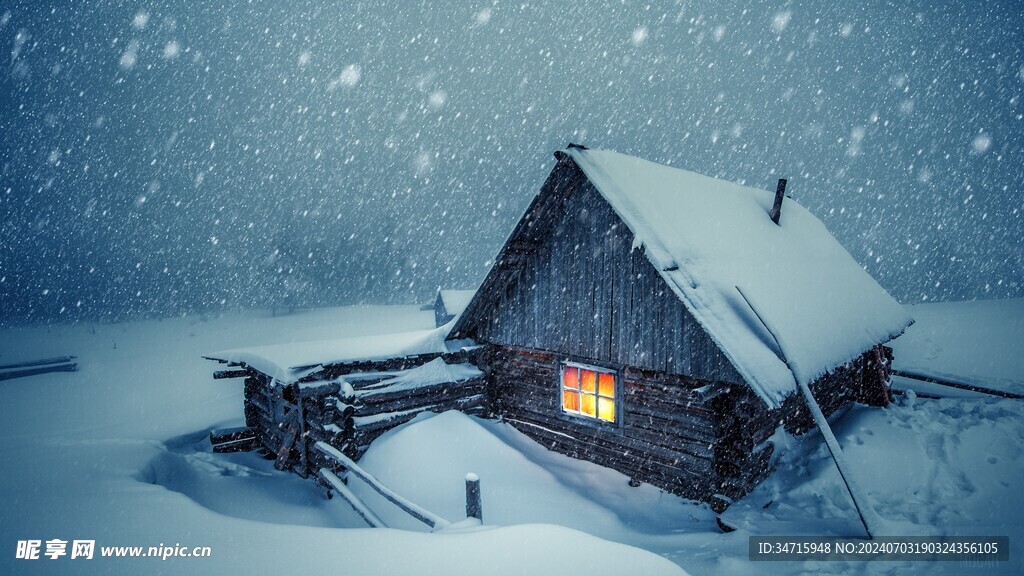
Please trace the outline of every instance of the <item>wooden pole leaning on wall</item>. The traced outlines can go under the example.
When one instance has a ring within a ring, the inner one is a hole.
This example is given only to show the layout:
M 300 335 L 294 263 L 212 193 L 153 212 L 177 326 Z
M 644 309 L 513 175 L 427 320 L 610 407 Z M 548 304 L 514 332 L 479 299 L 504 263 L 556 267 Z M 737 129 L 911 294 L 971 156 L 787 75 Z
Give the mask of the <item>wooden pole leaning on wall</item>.
M 478 520 L 482 523 L 482 506 L 479 477 L 474 473 L 468 473 L 465 478 L 466 484 L 466 512 L 467 518 L 474 518 Z

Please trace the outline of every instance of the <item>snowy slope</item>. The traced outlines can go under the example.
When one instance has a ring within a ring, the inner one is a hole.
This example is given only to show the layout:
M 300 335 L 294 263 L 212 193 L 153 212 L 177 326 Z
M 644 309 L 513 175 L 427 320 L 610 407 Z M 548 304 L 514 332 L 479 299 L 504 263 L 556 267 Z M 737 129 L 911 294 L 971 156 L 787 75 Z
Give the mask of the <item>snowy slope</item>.
M 241 424 L 241 381 L 212 381 L 213 363 L 199 357 L 210 349 L 350 334 L 425 329 L 433 325 L 433 314 L 412 306 L 334 309 L 274 318 L 262 313 L 245 313 L 213 319 L 186 318 L 115 325 L 83 325 L 13 329 L 0 332 L 2 359 L 13 361 L 71 353 L 79 355 L 80 372 L 49 374 L 2 382 L 6 414 L 0 421 L 3 469 L 0 486 L 4 504 L 0 532 L 0 574 L 272 574 L 327 573 L 396 575 L 539 574 L 552 569 L 565 574 L 620 574 L 632 568 L 651 574 L 684 574 L 678 566 L 645 551 L 605 541 L 575 530 L 549 525 L 494 526 L 434 535 L 394 530 L 370 530 L 339 501 L 327 501 L 321 488 L 292 474 L 275 471 L 271 463 L 251 454 L 214 455 L 206 438 L 209 427 Z M 211 546 L 211 558 L 121 558 L 16 560 L 14 554 L 18 539 L 94 539 L 98 546 Z M 566 546 L 576 549 L 604 549 L 611 558 L 572 558 L 563 553 Z
M 1024 394 L 1024 299 L 931 303 L 907 307 L 917 321 L 905 334 L 891 343 L 894 353 L 893 367 L 897 370 L 924 376 L 930 376 L 996 390 Z M 906 385 L 923 387 L 915 382 Z
M 855 515 L 819 437 L 781 438 L 777 473 L 726 513 L 740 531 L 720 534 L 708 509 L 643 485 L 632 489 L 622 474 L 548 451 L 507 425 L 452 413 L 422 417 L 383 436 L 361 460 L 368 470 L 414 501 L 454 521 L 464 515 L 463 475 L 473 471 L 481 476 L 485 527 L 432 535 L 383 506 L 377 511 L 401 530 L 370 530 L 338 499 L 327 501 L 314 483 L 277 470 L 255 454 L 211 454 L 205 432 L 211 427 L 241 425 L 241 382 L 211 380 L 214 364 L 199 357 L 213 349 L 337 337 L 340 325 L 346 334 L 429 329 L 434 315 L 411 306 L 333 309 L 275 318 L 259 313 L 120 324 L 37 327 L 0 331 L 0 352 L 9 362 L 71 353 L 80 356 L 81 372 L 50 374 L 2 382 L 6 408 L 1 423 L 3 516 L 0 522 L 0 574 L 166 573 L 171 574 L 292 574 L 298 572 L 353 574 L 679 574 L 679 567 L 692 574 L 960 574 L 964 568 L 956 564 L 751 563 L 747 559 L 747 537 L 752 534 L 849 534 L 859 530 Z M 1009 534 L 1014 551 L 1024 539 L 1024 402 L 990 399 L 904 400 L 885 410 L 857 408 L 834 426 L 849 461 L 864 470 L 868 495 L 883 518 L 925 533 Z M 213 558 L 70 560 L 14 560 L 15 541 L 29 538 L 96 539 L 99 545 L 212 545 Z M 1024 570 L 1020 555 L 1011 552 L 1011 562 L 987 568 L 985 573 L 1018 574 Z M 593 556 L 567 555 L 566 550 L 596 551 Z M 354 480 L 352 489 L 364 495 L 367 489 Z

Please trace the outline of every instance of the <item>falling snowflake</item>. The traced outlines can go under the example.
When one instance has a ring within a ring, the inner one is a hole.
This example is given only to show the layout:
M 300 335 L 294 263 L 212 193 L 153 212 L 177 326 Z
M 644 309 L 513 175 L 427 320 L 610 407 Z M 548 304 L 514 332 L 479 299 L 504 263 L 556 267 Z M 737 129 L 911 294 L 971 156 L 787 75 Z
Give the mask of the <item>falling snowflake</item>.
M 639 27 L 633 31 L 631 36 L 631 40 L 634 45 L 639 45 L 646 41 L 649 35 L 648 31 L 646 27 Z
M 972 141 L 972 150 L 974 154 L 982 154 L 988 151 L 992 144 L 992 139 L 990 135 L 984 132 L 980 132 Z
M 139 10 L 134 16 L 132 20 L 132 27 L 139 30 L 144 29 L 147 25 L 149 21 L 149 14 L 144 10 Z
M 493 14 L 490 8 L 485 8 L 476 13 L 474 20 L 477 25 L 486 25 L 491 19 Z
M 344 68 L 340 75 L 329 83 L 328 90 L 332 91 L 336 89 L 340 86 L 348 88 L 354 87 L 361 80 L 361 67 L 357 64 L 350 64 Z
M 431 108 L 435 110 L 439 109 L 444 106 L 447 100 L 447 93 L 441 90 L 437 90 L 432 93 L 429 97 L 428 101 Z
M 138 57 L 139 44 L 138 40 L 132 40 L 127 48 L 120 58 L 120 66 L 125 69 L 132 69 L 136 65 Z
M 178 57 L 181 51 L 180 46 L 176 41 L 171 41 L 166 44 L 163 51 L 163 58 L 169 60 L 174 59 Z
M 771 24 L 772 30 L 777 34 L 781 34 L 789 24 L 792 14 L 790 11 L 780 11 L 773 16 Z
M 417 177 L 418 176 L 428 173 L 432 169 L 433 165 L 432 157 L 429 152 L 423 151 L 416 156 L 413 163 Z

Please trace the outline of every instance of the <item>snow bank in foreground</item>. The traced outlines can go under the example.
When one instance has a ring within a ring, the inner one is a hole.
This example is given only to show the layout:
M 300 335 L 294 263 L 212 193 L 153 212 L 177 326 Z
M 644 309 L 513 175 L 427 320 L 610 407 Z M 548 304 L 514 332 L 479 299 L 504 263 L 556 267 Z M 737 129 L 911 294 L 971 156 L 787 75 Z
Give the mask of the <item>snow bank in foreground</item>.
M 322 488 L 293 474 L 280 472 L 256 454 L 211 454 L 207 437 L 208 428 L 242 424 L 242 382 L 211 380 L 213 364 L 200 356 L 211 349 L 336 336 L 340 333 L 370 335 L 384 331 L 406 332 L 433 325 L 433 314 L 411 305 L 323 310 L 280 317 L 258 312 L 116 324 L 28 327 L 0 331 L 0 356 L 11 362 L 67 354 L 79 356 L 80 372 L 47 374 L 3 382 L 5 408 L 0 428 L 4 467 L 0 482 L 4 513 L 0 525 L 0 574 L 298 574 L 422 575 L 493 574 L 621 574 L 626 573 L 683 574 L 678 566 L 653 554 L 559 526 L 525 525 L 432 534 L 368 528 L 338 500 L 326 501 Z M 97 546 L 210 546 L 211 558 L 120 558 L 16 560 L 17 540 L 93 539 Z M 470 374 L 468 367 L 432 368 L 426 376 L 462 377 Z M 579 557 L 566 550 L 602 550 L 608 554 Z
M 993 389 L 1024 394 L 1024 299 L 949 302 L 922 304 L 907 307 L 917 322 L 905 334 L 892 342 L 895 369 L 925 376 L 930 376 Z
M 630 489 L 625 475 L 548 451 L 507 425 L 450 412 L 439 415 L 426 414 L 378 439 L 360 462 L 366 469 L 400 493 L 442 516 L 457 518 L 464 514 L 463 476 L 470 471 L 480 476 L 485 523 L 510 524 L 535 521 L 556 523 L 663 554 L 695 574 L 908 573 L 959 574 L 962 567 L 955 563 L 751 563 L 746 560 L 749 535 L 807 535 L 860 536 L 863 530 L 828 452 L 815 432 L 798 439 L 781 434 L 777 472 L 751 494 L 733 505 L 724 516 L 740 530 L 731 534 L 720 534 L 708 509 L 661 492 L 648 485 Z M 893 534 L 1008 535 L 1016 543 L 1024 536 L 1024 493 L 1020 491 L 1024 470 L 1024 402 L 989 398 L 978 400 L 904 400 L 886 409 L 858 407 L 832 426 L 851 466 L 858 470 L 867 496 Z M 355 480 L 351 485 L 387 522 L 413 530 L 424 529 Z M 1016 574 L 1022 566 L 1020 557 L 993 567 L 991 573 Z
M 19 328 L 0 331 L 0 355 L 11 362 L 67 354 L 79 355 L 80 372 L 49 374 L 2 382 L 5 408 L 0 428 L 4 467 L 0 480 L 4 509 L 0 529 L 0 574 L 297 574 L 444 574 L 471 573 L 548 574 L 554 561 L 565 573 L 620 575 L 671 572 L 672 568 L 649 554 L 608 544 L 608 540 L 640 548 L 673 562 L 696 576 L 755 574 L 964 574 L 960 563 L 831 563 L 749 562 L 747 544 L 750 534 L 847 534 L 859 527 L 824 445 L 815 434 L 783 444 L 776 474 L 728 511 L 729 520 L 743 529 L 728 535 L 717 531 L 711 511 L 645 485 L 629 488 L 625 475 L 551 452 L 505 424 L 449 414 L 420 419 L 379 439 L 362 463 L 405 496 L 456 521 L 464 515 L 464 474 L 472 470 L 481 476 L 485 526 L 507 526 L 475 532 L 431 534 L 362 528 L 365 524 L 340 501 L 323 499 L 324 490 L 252 454 L 211 454 L 206 436 L 208 428 L 242 424 L 242 381 L 210 379 L 214 365 L 200 356 L 208 350 L 320 338 L 422 329 L 433 325 L 433 313 L 414 307 L 377 307 L 323 310 L 277 318 L 257 312 L 130 323 Z M 989 399 L 904 400 L 886 409 L 856 409 L 832 427 L 851 464 L 865 470 L 864 486 L 881 516 L 932 532 L 1009 535 L 1014 551 L 1024 539 L 1024 401 Z M 30 538 L 95 538 L 101 545 L 212 545 L 213 558 L 22 561 L 14 560 L 14 542 Z M 1024 555 L 1011 551 L 1011 561 L 968 571 L 989 574 L 1024 574 Z M 555 545 L 564 540 L 602 560 L 568 564 Z M 536 524 L 556 524 L 604 539 L 598 540 Z

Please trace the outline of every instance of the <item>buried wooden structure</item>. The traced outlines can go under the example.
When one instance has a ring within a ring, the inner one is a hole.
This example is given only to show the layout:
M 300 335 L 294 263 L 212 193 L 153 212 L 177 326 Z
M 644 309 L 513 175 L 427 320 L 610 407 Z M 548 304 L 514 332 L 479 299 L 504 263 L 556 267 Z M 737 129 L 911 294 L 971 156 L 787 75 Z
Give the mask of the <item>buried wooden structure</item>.
M 6 380 L 53 372 L 70 372 L 77 371 L 78 368 L 75 356 L 61 356 L 52 358 L 30 361 L 4 365 L 0 365 L 0 380 Z
M 608 152 L 573 146 L 556 154 L 557 164 L 501 250 L 483 283 L 454 319 L 440 295 L 436 300 L 435 320 L 445 345 L 368 354 L 356 340 L 337 345 L 365 351 L 342 361 L 265 364 L 253 353 L 210 355 L 228 366 L 214 377 L 245 379 L 245 419 L 252 438 L 275 457 L 277 466 L 334 487 L 337 477 L 326 454 L 333 449 L 355 463 L 377 436 L 425 411 L 457 410 L 502 419 L 551 450 L 619 470 L 636 486 L 643 481 L 680 496 L 708 502 L 719 511 L 769 475 L 774 447 L 769 438 L 781 427 L 797 435 L 815 426 L 816 417 L 799 391 L 805 388 L 824 418 L 854 403 L 886 405 L 891 350 L 883 345 L 913 322 L 904 310 L 863 270 L 807 210 L 785 196 L 781 181 L 775 195 Z M 411 385 L 417 371 L 452 370 L 452 376 Z
M 250 366 L 233 366 L 231 370 L 218 371 L 214 378 L 244 378 L 244 409 L 246 427 L 210 433 L 214 451 L 229 451 L 233 446 L 262 447 L 272 455 L 279 470 L 291 470 L 303 477 L 315 476 L 322 467 L 332 468 L 322 452 L 313 447 L 321 442 L 354 460 L 358 460 L 373 440 L 392 428 L 411 420 L 424 411 L 459 410 L 468 414 L 483 415 L 487 412 L 484 376 L 473 367 L 476 351 L 461 351 L 452 353 L 429 353 L 400 358 L 330 364 L 292 382 L 281 380 Z M 462 367 L 465 378 L 457 376 L 445 381 L 411 385 L 402 377 L 436 367 L 445 370 Z

